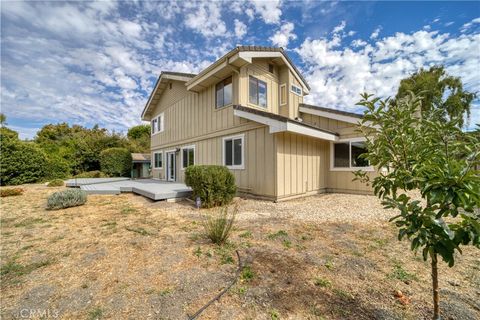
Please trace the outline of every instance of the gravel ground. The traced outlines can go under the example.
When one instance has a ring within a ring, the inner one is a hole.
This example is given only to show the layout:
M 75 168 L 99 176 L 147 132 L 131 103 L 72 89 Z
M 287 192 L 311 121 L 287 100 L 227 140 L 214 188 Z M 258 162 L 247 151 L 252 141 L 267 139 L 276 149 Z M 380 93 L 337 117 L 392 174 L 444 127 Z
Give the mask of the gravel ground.
M 395 215 L 393 210 L 384 210 L 378 198 L 374 196 L 364 195 L 334 194 L 324 194 L 284 202 L 274 203 L 266 201 L 243 199 L 239 200 L 239 207 L 240 211 L 237 218 L 241 220 L 243 219 L 272 218 L 281 218 L 298 221 L 323 223 L 328 222 L 335 222 L 339 223 L 343 222 L 375 223 L 382 223 L 388 220 Z

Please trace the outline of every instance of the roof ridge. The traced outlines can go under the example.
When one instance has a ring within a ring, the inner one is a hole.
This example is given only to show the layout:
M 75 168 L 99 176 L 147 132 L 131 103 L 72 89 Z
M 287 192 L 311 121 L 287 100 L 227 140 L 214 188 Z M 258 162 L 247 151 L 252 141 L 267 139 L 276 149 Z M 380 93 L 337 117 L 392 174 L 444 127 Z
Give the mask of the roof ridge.
M 301 103 L 300 102 L 299 107 L 303 107 L 311 109 L 316 109 L 327 112 L 330 112 L 342 115 L 351 116 L 359 118 L 363 118 L 363 115 L 361 114 L 347 111 L 330 108 L 324 107 L 319 106 L 310 104 Z

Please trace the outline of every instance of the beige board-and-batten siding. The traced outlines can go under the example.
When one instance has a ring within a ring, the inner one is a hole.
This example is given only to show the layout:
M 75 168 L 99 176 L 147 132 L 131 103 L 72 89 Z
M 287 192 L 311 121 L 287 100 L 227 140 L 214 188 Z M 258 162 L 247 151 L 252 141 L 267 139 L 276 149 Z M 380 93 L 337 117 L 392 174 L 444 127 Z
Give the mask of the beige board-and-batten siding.
M 226 137 L 244 135 L 244 169 L 230 169 L 234 175 L 240 193 L 245 193 L 268 199 L 275 199 L 276 190 L 275 167 L 275 136 L 269 133 L 267 127 L 254 124 L 258 127 L 249 130 L 238 132 L 232 132 L 228 134 L 207 138 L 200 139 L 186 143 L 155 150 L 152 152 L 163 151 L 164 160 L 162 169 L 153 169 L 153 174 L 154 178 L 165 179 L 166 161 L 165 151 L 180 149 L 186 146 L 195 146 L 195 164 L 200 165 L 223 165 L 223 139 Z M 176 153 L 177 181 L 184 182 L 184 170 L 181 168 L 182 164 L 182 151 Z

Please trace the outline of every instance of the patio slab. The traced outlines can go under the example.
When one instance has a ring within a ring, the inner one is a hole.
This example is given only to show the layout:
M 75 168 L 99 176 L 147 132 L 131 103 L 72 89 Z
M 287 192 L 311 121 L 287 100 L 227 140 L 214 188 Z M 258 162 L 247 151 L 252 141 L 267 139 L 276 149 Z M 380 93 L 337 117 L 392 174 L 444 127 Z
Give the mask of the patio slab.
M 169 182 L 151 179 L 143 179 L 135 180 L 119 178 L 99 178 L 95 179 L 87 179 L 89 180 L 93 180 L 93 183 L 88 184 L 83 180 L 81 185 L 77 178 L 77 185 L 67 182 L 67 186 L 78 186 L 89 194 L 119 194 L 122 192 L 132 192 L 144 196 L 153 200 L 162 200 L 187 197 L 191 195 L 191 188 L 187 187 L 185 184 L 176 182 Z M 116 179 L 105 182 L 99 179 Z

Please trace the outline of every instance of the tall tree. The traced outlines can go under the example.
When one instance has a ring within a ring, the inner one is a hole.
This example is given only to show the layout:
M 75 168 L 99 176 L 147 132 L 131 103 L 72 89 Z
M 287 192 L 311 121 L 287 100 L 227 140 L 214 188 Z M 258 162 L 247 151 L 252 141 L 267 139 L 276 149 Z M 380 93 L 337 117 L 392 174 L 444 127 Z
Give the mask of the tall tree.
M 381 199 L 385 208 L 394 208 L 399 214 L 391 219 L 399 229 L 398 240 L 405 238 L 410 239 L 412 251 L 421 249 L 425 262 L 430 256 L 434 307 L 434 319 L 440 319 L 439 304 L 438 271 L 437 266 L 440 256 L 451 268 L 454 264 L 455 251 L 462 253 L 460 246 L 472 244 L 480 249 L 480 173 L 475 167 L 480 164 L 480 145 L 476 136 L 462 131 L 459 126 L 460 116 L 447 121 L 441 117 L 442 110 L 432 110 L 429 117 L 411 117 L 421 106 L 425 106 L 424 99 L 412 94 L 392 102 L 379 100 L 364 93 L 363 99 L 359 104 L 366 108 L 361 130 L 367 138 L 366 146 L 368 151 L 363 155 L 375 168 L 382 168 L 372 182 L 374 193 Z M 357 178 L 366 182 L 370 180 L 365 173 L 356 172 Z M 412 192 L 419 191 L 420 197 L 412 197 Z
M 462 82 L 460 78 L 448 75 L 445 71 L 443 66 L 432 66 L 429 70 L 421 69 L 407 78 L 402 80 L 395 99 L 396 100 L 406 97 L 410 91 L 421 97 L 421 109 L 424 116 L 434 115 L 445 121 L 453 118 L 458 119 L 459 126 L 463 126 L 465 116 L 469 117 L 470 113 L 471 103 L 476 96 L 475 94 L 464 90 Z
M 151 130 L 150 125 L 136 125 L 138 126 L 131 127 L 128 131 L 127 136 L 132 145 L 132 151 L 137 152 L 142 152 L 146 153 L 150 152 L 150 134 Z
M 2 127 L 6 125 L 7 125 L 6 120 L 6 115 L 4 113 L 0 113 L 0 127 Z

